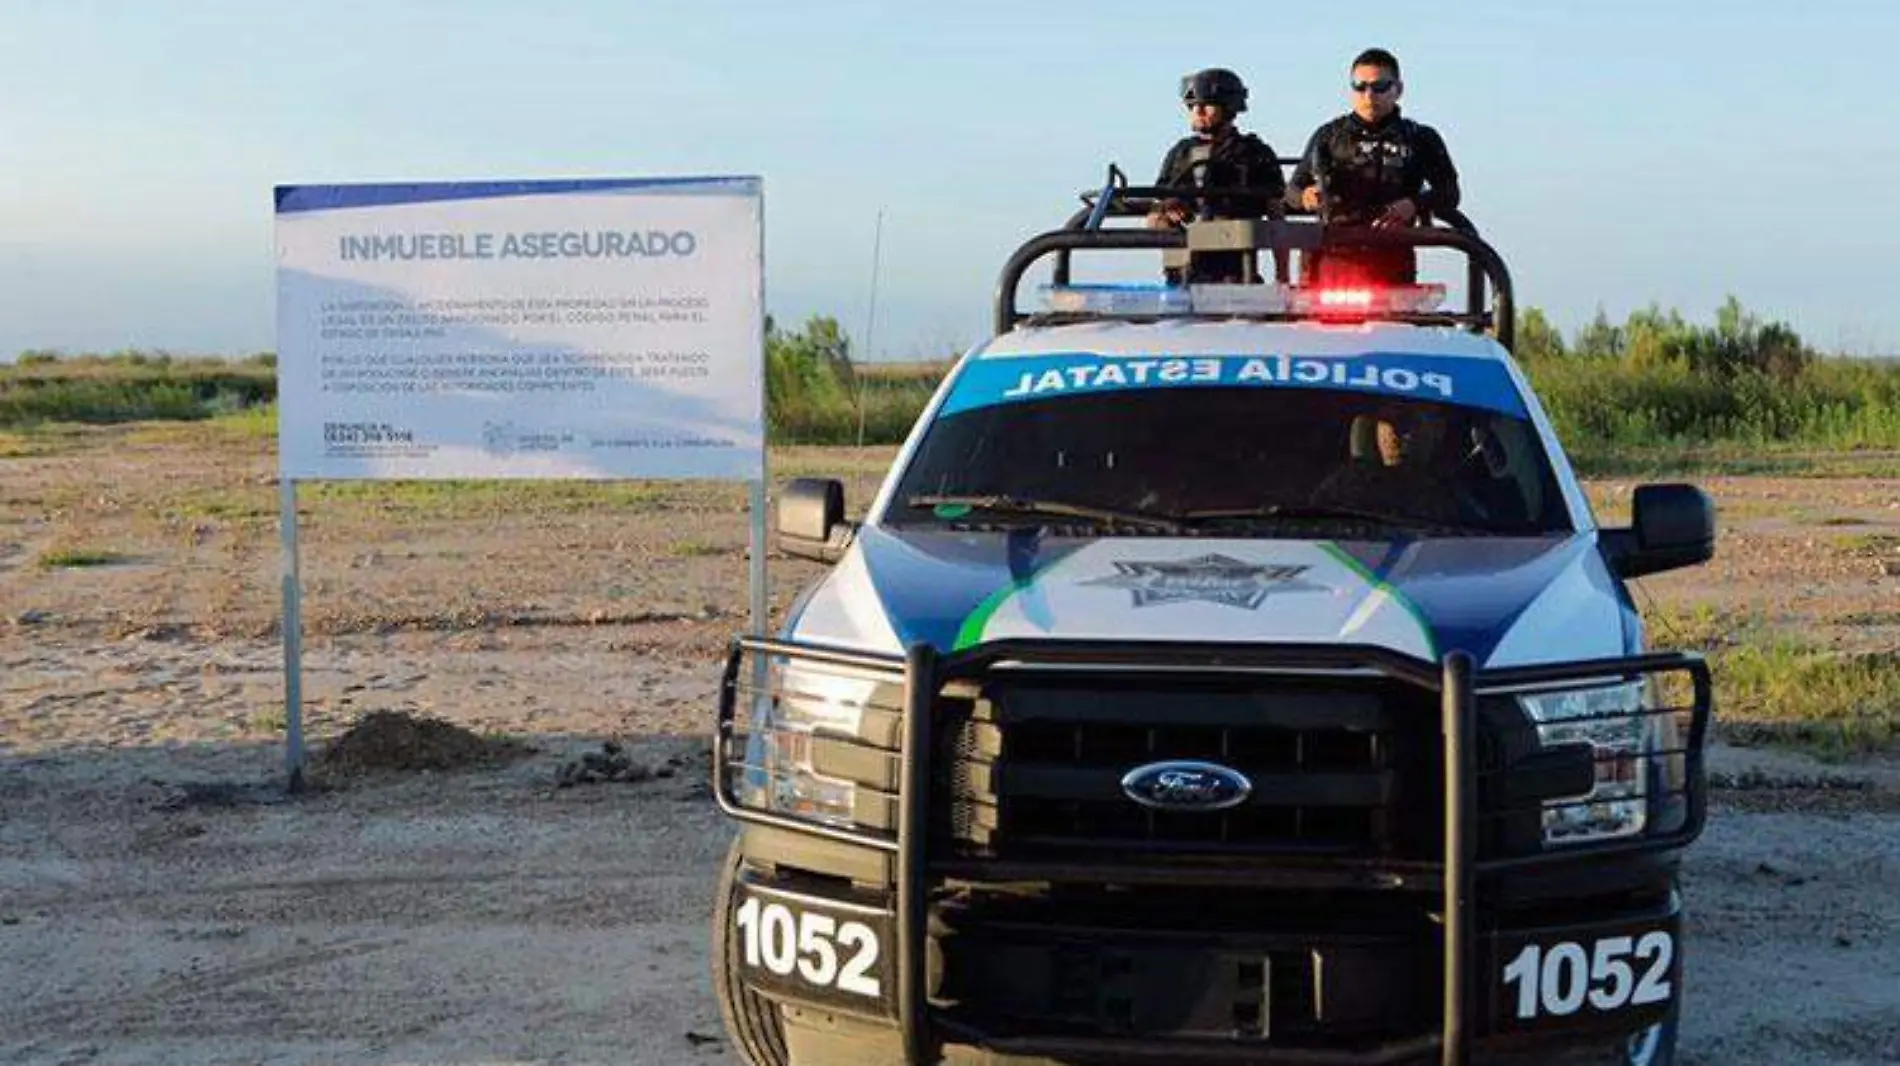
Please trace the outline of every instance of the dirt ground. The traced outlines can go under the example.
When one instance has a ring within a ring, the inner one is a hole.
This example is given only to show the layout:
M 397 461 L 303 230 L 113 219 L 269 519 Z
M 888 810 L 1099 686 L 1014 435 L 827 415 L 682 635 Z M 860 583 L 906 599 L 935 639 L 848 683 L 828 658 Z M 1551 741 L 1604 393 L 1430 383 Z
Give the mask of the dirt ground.
M 528 740 L 537 753 L 502 767 L 365 778 L 288 802 L 278 793 L 284 723 L 277 490 L 270 441 L 203 426 L 94 429 L 18 446 L 0 462 L 0 1063 L 729 1063 L 704 963 L 711 878 L 730 832 L 706 795 L 704 751 L 721 652 L 746 620 L 744 499 L 722 486 L 593 486 L 572 492 L 512 487 L 451 494 L 400 485 L 301 489 L 306 721 L 316 751 L 368 711 L 401 709 Z M 1719 749 L 1717 807 L 1688 867 L 1686 1061 L 1855 1065 L 1900 1058 L 1900 768 L 1882 760 L 1823 766 L 1781 751 Z M 1724 535 L 1712 565 L 1643 582 L 1643 596 L 1666 608 L 1746 615 L 1846 650 L 1890 650 L 1900 637 L 1900 480 L 1701 479 L 1722 505 Z M 609 739 L 623 743 L 635 764 L 663 768 L 643 780 L 557 787 L 563 766 Z M 774 457 L 778 472 L 841 470 L 861 505 L 884 454 L 803 450 Z M 774 558 L 776 610 L 815 568 Z M 1593 485 L 1608 520 L 1627 507 L 1628 481 Z

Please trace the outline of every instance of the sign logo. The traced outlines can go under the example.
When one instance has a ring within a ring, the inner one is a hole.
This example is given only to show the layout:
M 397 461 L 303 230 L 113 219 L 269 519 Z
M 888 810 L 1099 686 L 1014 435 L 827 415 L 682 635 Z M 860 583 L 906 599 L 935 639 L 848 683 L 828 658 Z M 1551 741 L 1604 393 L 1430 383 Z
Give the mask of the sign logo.
M 1170 761 L 1149 764 L 1134 768 L 1122 778 L 1121 787 L 1128 797 L 1144 807 L 1169 811 L 1218 811 L 1233 808 L 1245 802 L 1252 792 L 1252 782 L 1238 771 L 1216 764 L 1186 761 Z
M 490 422 L 484 421 L 482 430 L 483 448 L 486 453 L 492 455 L 512 455 L 516 449 L 517 432 L 513 422 Z
M 1159 604 L 1198 601 L 1254 610 L 1274 591 L 1316 591 L 1322 587 L 1294 580 L 1310 567 L 1297 564 L 1251 564 L 1219 554 L 1210 554 L 1183 561 L 1150 562 L 1142 561 L 1114 561 L 1115 575 L 1086 581 L 1081 584 L 1128 589 L 1136 608 Z
M 558 452 L 574 441 L 574 434 L 570 432 L 524 430 L 511 421 L 503 422 L 484 421 L 482 435 L 484 452 L 493 456 L 509 456 L 521 453 L 540 452 Z

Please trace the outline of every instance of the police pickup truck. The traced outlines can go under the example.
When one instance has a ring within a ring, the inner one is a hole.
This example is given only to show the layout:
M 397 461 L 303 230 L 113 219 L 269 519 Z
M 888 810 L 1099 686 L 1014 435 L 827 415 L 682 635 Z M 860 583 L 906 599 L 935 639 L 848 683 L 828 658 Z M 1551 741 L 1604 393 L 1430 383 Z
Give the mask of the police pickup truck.
M 1336 1064 L 1591 1060 L 1657 1066 L 1673 1062 L 1683 973 L 1678 861 L 1703 826 L 1710 675 L 1696 655 L 1649 651 L 1626 581 L 1710 558 L 1715 518 L 1708 497 L 1689 484 L 1638 487 L 1629 527 L 1600 527 L 1539 402 L 1512 357 L 1512 287 L 1504 261 L 1461 217 L 1403 231 L 1344 230 L 1307 219 L 1200 221 L 1172 230 L 1109 226 L 1163 192 L 1109 184 L 1064 227 L 1025 242 L 1002 272 L 995 337 L 961 358 L 934 395 L 861 521 L 848 522 L 839 482 L 799 479 L 776 499 L 780 550 L 832 565 L 798 598 L 780 636 L 736 640 L 721 689 L 713 775 L 718 802 L 739 826 L 714 906 L 714 982 L 733 1044 L 753 1065 L 1110 1062 Z M 1464 257 L 1462 309 L 1442 310 L 1447 284 L 1316 288 L 1288 282 L 1292 258 L 1357 243 L 1435 249 Z M 1099 251 L 1156 251 L 1180 284 L 1075 283 L 1070 260 Z M 1195 283 L 1195 255 L 1246 256 L 1250 282 Z M 1049 265 L 1044 310 L 1018 309 L 1027 271 Z

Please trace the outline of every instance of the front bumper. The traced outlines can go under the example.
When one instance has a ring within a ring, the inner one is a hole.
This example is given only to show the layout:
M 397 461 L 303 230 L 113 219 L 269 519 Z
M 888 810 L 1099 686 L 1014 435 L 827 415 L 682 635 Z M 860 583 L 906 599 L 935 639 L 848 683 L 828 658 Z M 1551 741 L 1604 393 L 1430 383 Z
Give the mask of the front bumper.
M 1111 901 L 1024 904 L 959 896 L 930 908 L 923 980 L 933 1040 L 1027 1059 L 1150 1058 L 1160 1061 L 1361 1063 L 1443 1061 L 1443 1048 L 1435 987 L 1443 962 L 1435 924 L 1424 914 L 1411 926 L 1389 919 L 1376 930 L 1307 907 L 1291 911 L 1263 906 L 1251 929 L 1231 915 L 1203 915 L 1170 928 L 1142 928 L 1113 918 Z M 1473 1052 L 1595 1041 L 1604 1044 L 1666 1017 L 1680 984 L 1680 908 L 1673 891 L 1657 897 L 1628 896 L 1599 904 L 1589 918 L 1542 925 L 1521 914 L 1475 935 L 1469 964 L 1477 979 L 1467 1031 Z M 748 983 L 774 999 L 825 1015 L 841 1014 L 886 1030 L 882 1058 L 858 1045 L 853 1061 L 902 1061 L 894 963 L 881 959 L 860 974 L 881 994 L 869 996 L 811 982 L 812 972 L 777 974 L 763 962 L 744 970 Z M 793 928 L 810 915 L 825 916 L 827 927 L 861 921 L 878 943 L 893 943 L 895 910 L 792 886 L 756 870 L 741 877 L 740 905 L 755 899 L 788 909 Z M 1619 980 L 1584 981 L 1581 998 L 1567 1014 L 1549 1014 L 1541 1001 L 1573 994 L 1569 987 L 1539 988 L 1506 978 L 1511 964 L 1533 952 L 1539 960 L 1571 944 L 1588 957 L 1599 944 L 1620 944 L 1629 972 Z M 1647 941 L 1670 949 L 1636 961 L 1633 947 Z M 1638 984 L 1647 982 L 1648 1003 L 1630 1002 Z
M 1704 803 L 1701 753 L 1710 705 L 1707 670 L 1695 656 L 1660 655 L 1474 674 L 1468 657 L 1453 652 L 1437 670 L 1371 649 L 1165 647 L 1171 668 L 1383 670 L 1439 691 L 1443 748 L 1443 858 L 1431 862 L 1309 858 L 1207 864 L 1157 863 L 1141 855 L 1094 861 L 1000 863 L 930 853 L 932 709 L 939 690 L 1002 663 L 1076 665 L 1152 660 L 1155 645 L 995 644 L 947 659 L 917 647 L 904 662 L 904 712 L 892 833 L 826 827 L 738 805 L 728 779 L 741 660 L 746 653 L 890 666 L 875 657 L 771 641 L 742 640 L 728 667 L 715 760 L 716 796 L 757 840 L 814 839 L 840 859 L 829 878 L 774 860 L 769 843 L 740 883 L 762 946 L 741 967 L 746 982 L 773 999 L 887 1038 L 881 1061 L 927 1063 L 948 1047 L 981 1048 L 994 1059 L 1466 1064 L 1474 1051 L 1615 1038 L 1665 1018 L 1680 989 L 1679 911 L 1672 887 L 1674 855 L 1701 831 Z M 1686 762 L 1677 817 L 1665 831 L 1554 852 L 1479 860 L 1475 708 L 1479 692 L 1615 674 L 1683 671 L 1694 686 L 1693 720 L 1680 753 Z M 1175 912 L 1192 919 L 1159 923 L 1151 916 Z

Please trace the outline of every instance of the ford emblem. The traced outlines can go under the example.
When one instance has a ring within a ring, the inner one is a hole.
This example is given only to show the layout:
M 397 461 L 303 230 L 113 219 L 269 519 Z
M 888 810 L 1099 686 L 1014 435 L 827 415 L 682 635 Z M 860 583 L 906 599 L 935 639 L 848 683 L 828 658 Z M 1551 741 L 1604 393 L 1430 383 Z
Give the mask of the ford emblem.
M 1152 809 L 1170 811 L 1218 811 L 1235 807 L 1245 802 L 1253 790 L 1251 781 L 1238 771 L 1216 764 L 1188 761 L 1169 761 L 1148 764 L 1131 769 L 1122 779 L 1121 786 L 1125 794 L 1137 803 Z

